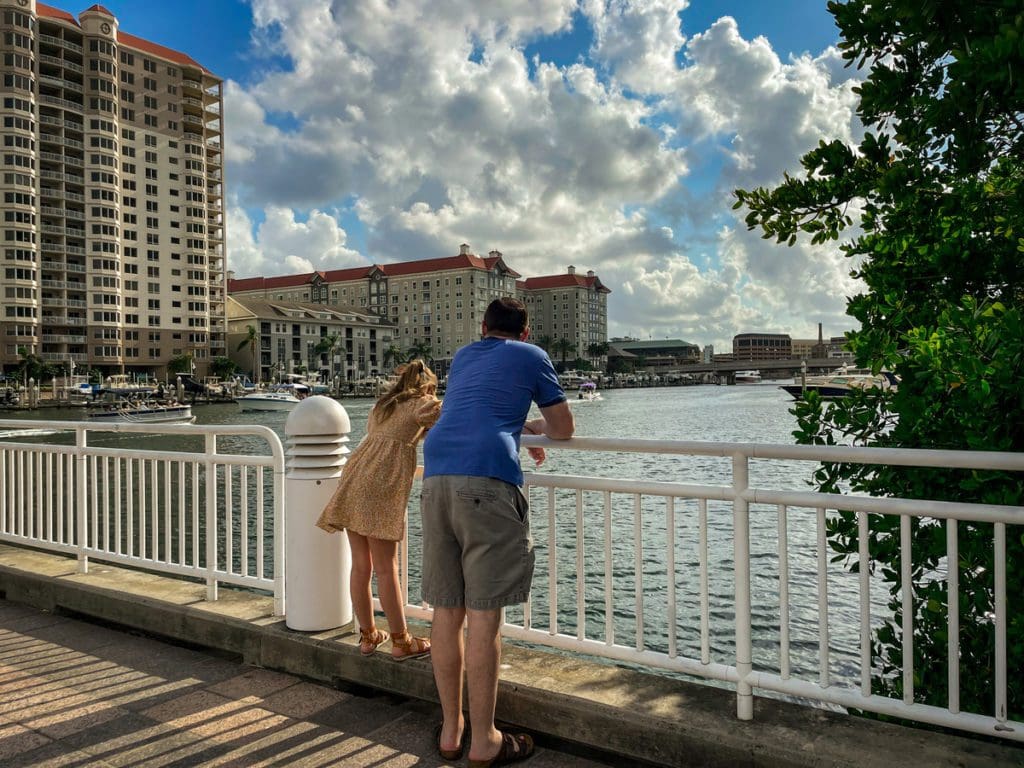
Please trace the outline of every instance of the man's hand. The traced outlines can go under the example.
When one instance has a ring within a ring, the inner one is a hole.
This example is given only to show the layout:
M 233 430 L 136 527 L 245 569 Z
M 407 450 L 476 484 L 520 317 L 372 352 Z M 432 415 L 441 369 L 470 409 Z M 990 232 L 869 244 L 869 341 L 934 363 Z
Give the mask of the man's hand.
M 527 447 L 527 452 L 535 462 L 535 465 L 538 467 L 546 460 L 546 453 L 544 449 L 540 447 Z
M 543 419 L 535 419 L 524 424 L 523 430 L 523 434 L 534 435 L 543 434 Z M 528 453 L 538 467 L 546 460 L 546 453 L 544 449 L 540 447 L 526 447 Z

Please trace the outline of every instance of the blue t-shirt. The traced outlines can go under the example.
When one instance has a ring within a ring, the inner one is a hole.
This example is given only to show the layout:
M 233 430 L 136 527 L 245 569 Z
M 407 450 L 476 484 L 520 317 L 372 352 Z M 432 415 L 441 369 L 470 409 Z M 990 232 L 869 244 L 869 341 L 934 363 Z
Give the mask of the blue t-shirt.
M 532 402 L 543 408 L 563 402 L 566 398 L 549 357 L 540 347 L 515 340 L 489 337 L 458 349 L 451 365 L 439 420 L 428 432 L 424 444 L 424 477 L 439 475 L 463 475 L 497 478 L 518 486 L 524 482 L 519 460 L 519 437 Z

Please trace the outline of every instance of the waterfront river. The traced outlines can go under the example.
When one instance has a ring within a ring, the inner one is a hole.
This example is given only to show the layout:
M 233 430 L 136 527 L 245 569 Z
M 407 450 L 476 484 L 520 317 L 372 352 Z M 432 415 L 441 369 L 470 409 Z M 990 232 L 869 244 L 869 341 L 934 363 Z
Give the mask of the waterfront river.
M 681 387 L 604 390 L 602 400 L 573 402 L 578 436 L 726 442 L 793 444 L 792 399 L 774 383 L 754 385 Z M 541 472 L 724 485 L 732 483 L 729 459 L 551 450 Z M 818 662 L 818 620 L 816 531 L 814 510 L 791 510 L 789 525 L 790 638 L 793 676 L 816 678 Z M 755 667 L 777 671 L 779 667 L 778 517 L 776 508 L 751 505 L 751 574 Z M 733 623 L 732 522 L 731 505 L 708 502 L 710 642 L 712 660 L 732 664 Z M 678 651 L 682 655 L 700 658 L 696 503 L 678 500 L 675 552 Z M 667 651 L 664 603 L 667 584 L 664 501 L 643 515 L 643 588 L 653 604 L 645 608 L 643 636 L 644 647 Z M 829 573 L 830 671 L 837 678 L 851 680 L 857 675 L 858 608 L 855 578 L 834 564 Z M 635 562 L 632 499 L 620 493 L 614 507 L 613 564 L 616 641 L 630 646 L 635 632 Z M 574 511 L 569 504 L 558 512 L 559 631 L 575 634 L 577 621 L 574 569 Z M 816 465 L 810 462 L 751 462 L 750 485 L 776 489 L 809 490 L 808 480 Z M 195 405 L 197 424 L 265 424 L 283 439 L 287 412 L 243 413 L 233 404 Z M 586 630 L 588 637 L 600 636 L 604 623 L 604 561 L 599 558 L 585 565 Z M 586 534 L 588 552 L 603 555 L 602 494 L 584 494 L 588 522 Z M 535 627 L 546 627 L 548 611 L 546 591 L 535 586 L 547 580 L 547 553 L 539 550 L 531 621 Z M 351 447 L 362 438 L 372 398 L 341 400 L 352 422 Z M 536 508 L 531 519 L 539 548 L 547 542 L 546 490 L 537 488 L 530 499 Z M 82 408 L 1 414 L 2 418 L 84 419 Z M 418 488 L 414 488 L 410 519 L 411 564 L 418 563 Z M 144 444 L 147 438 L 124 434 L 90 440 L 125 448 Z M 237 445 L 224 441 L 220 449 L 244 453 L 263 450 L 240 439 Z M 873 595 L 874 617 L 884 616 L 884 595 Z M 418 596 L 418 572 L 410 573 L 410 593 L 414 602 Z M 531 463 L 523 452 L 524 469 Z M 561 492 L 563 500 L 575 492 Z

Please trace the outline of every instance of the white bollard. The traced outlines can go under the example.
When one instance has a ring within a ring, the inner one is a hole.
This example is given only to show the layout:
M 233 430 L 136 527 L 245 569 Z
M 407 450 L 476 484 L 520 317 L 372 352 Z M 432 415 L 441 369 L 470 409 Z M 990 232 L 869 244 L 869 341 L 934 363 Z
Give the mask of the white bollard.
M 338 402 L 326 396 L 314 396 L 305 399 L 294 407 L 285 424 L 286 444 L 285 507 L 285 560 L 286 627 L 294 630 L 318 631 L 339 627 L 352 621 L 353 616 L 349 585 L 351 555 L 346 534 L 328 533 L 317 527 L 315 523 L 335 490 L 349 451 L 346 445 L 351 428 L 348 414 Z

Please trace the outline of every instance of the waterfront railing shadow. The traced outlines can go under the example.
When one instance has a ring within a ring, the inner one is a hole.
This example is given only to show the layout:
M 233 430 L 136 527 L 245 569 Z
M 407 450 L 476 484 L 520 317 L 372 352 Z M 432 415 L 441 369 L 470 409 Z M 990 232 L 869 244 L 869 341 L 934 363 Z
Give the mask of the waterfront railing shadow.
M 698 678 L 736 690 L 738 718 L 752 718 L 754 691 L 840 708 L 851 708 L 1024 742 L 1024 724 L 1007 718 L 1007 626 L 1012 617 L 1006 594 L 1006 536 L 1019 535 L 1024 507 L 822 493 L 784 486 L 796 474 L 777 470 L 793 463 L 846 462 L 1024 472 L 1024 454 L 593 438 L 556 441 L 524 435 L 524 445 L 541 445 L 561 460 L 548 462 L 556 470 L 525 473 L 538 566 L 529 602 L 506 610 L 503 634 L 512 640 L 669 674 Z M 0 422 L 0 540 L 58 551 L 77 557 L 83 570 L 93 558 L 205 581 L 210 600 L 221 583 L 271 592 L 279 610 L 286 606 L 283 581 L 284 453 L 279 437 L 266 427 L 113 425 L 99 429 L 81 422 Z M 945 580 L 953 597 L 949 617 L 949 699 L 946 708 L 926 705 L 914 700 L 913 626 L 905 622 L 904 698 L 896 700 L 874 693 L 871 682 L 879 667 L 870 647 L 874 629 L 890 618 L 887 591 L 867 566 L 852 574 L 832 560 L 826 534 L 829 521 L 841 511 L 854 512 L 861 528 L 859 562 L 871 563 L 867 534 L 870 515 L 898 515 L 905 566 L 903 601 L 914 600 L 910 568 L 912 518 L 947 520 L 947 558 L 933 578 Z M 957 520 L 987 527 L 995 554 L 993 706 L 990 712 L 961 712 L 959 676 L 986 674 L 986 670 L 960 670 L 957 617 Z M 430 621 L 431 607 L 409 599 L 420 592 L 419 514 L 413 513 L 402 549 L 402 572 L 409 616 Z M 606 469 L 622 454 L 643 457 L 644 477 L 618 476 Z M 160 433 L 189 438 L 183 450 L 160 450 Z M 135 439 L 129 448 L 113 439 L 127 435 Z

